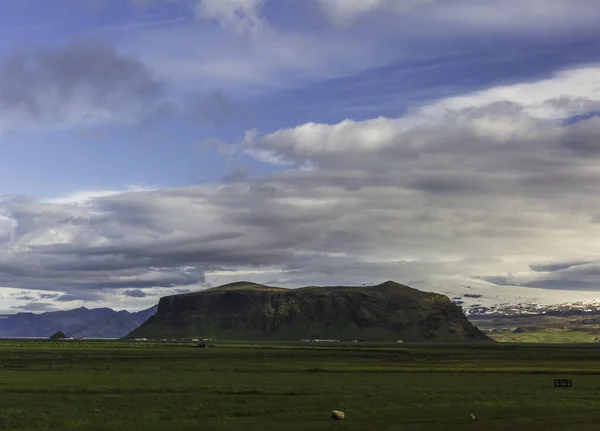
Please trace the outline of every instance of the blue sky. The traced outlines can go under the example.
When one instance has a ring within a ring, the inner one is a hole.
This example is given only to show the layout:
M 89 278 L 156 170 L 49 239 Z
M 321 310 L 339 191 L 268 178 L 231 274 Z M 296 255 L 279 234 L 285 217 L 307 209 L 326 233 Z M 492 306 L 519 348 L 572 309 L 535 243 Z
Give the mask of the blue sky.
M 403 32 L 390 23 L 384 31 L 377 31 L 368 19 L 352 28 L 331 27 L 318 10 L 292 2 L 271 2 L 264 4 L 264 14 L 270 25 L 285 33 L 324 34 L 343 43 L 346 33 L 360 39 L 364 33 L 373 38 L 373 47 L 365 43 L 363 56 L 374 63 L 348 70 L 308 71 L 314 75 L 288 81 L 279 64 L 265 65 L 265 73 L 271 73 L 282 81 L 274 88 L 259 75 L 251 84 L 235 78 L 218 80 L 213 87 L 185 82 L 180 90 L 177 78 L 164 77 L 167 92 L 198 92 L 198 97 L 209 97 L 214 93 L 222 95 L 225 106 L 220 114 L 205 121 L 185 115 L 160 120 L 162 124 L 152 126 L 136 124 L 69 127 L 58 131 L 21 129 L 2 137 L 2 194 L 23 193 L 47 198 L 72 193 L 74 181 L 82 189 L 125 189 L 132 186 L 171 186 L 220 181 L 230 167 L 213 151 L 198 151 L 197 144 L 211 137 L 230 142 L 240 138 L 246 130 L 255 128 L 267 132 L 308 122 L 336 123 L 348 118 L 362 120 L 378 116 L 399 116 L 406 110 L 446 97 L 505 83 L 530 81 L 550 76 L 557 71 L 596 61 L 599 55 L 596 35 L 583 32 L 559 37 L 542 33 L 529 36 L 520 34 L 481 35 L 475 39 L 469 35 L 424 36 L 402 42 Z M 137 46 L 141 60 L 151 50 L 151 42 L 164 36 L 165 44 L 183 44 L 204 37 L 233 48 L 231 54 L 225 51 L 218 56 L 219 61 L 228 61 L 246 42 L 246 36 L 236 38 L 212 21 L 195 19 L 195 2 L 150 2 L 137 4 L 118 1 L 77 2 L 66 0 L 43 4 L 28 0 L 3 2 L 0 21 L 4 34 L 2 58 L 6 62 L 16 55 L 54 49 L 88 39 L 101 40 L 132 54 Z M 202 44 L 198 43 L 189 58 L 187 48 L 177 60 L 202 62 Z M 250 164 L 259 174 L 264 167 L 243 159 L 237 164 Z M 377 46 L 381 40 L 388 46 L 383 49 Z M 372 59 L 368 52 L 371 47 L 375 52 Z
M 595 229 L 596 208 L 584 193 L 593 184 L 596 123 L 600 45 L 596 23 L 600 15 L 592 0 L 501 1 L 375 0 L 86 0 L 7 0 L 0 4 L 0 194 L 5 223 L 0 260 L 4 298 L 18 310 L 29 306 L 12 298 L 15 289 L 80 293 L 84 304 L 92 290 L 98 303 L 138 307 L 173 289 L 194 289 L 241 277 L 293 286 L 307 282 L 347 282 L 394 278 L 407 282 L 433 276 L 478 277 L 518 286 L 544 287 L 544 278 L 529 266 L 537 263 L 583 259 L 593 266 L 597 255 L 594 245 L 549 253 L 559 243 L 545 244 L 540 238 L 561 231 L 574 215 L 555 208 L 557 198 L 566 192 L 581 222 L 562 240 L 575 243 Z M 486 214 L 482 207 L 500 208 L 500 195 L 516 213 L 527 203 L 527 217 L 548 221 L 545 232 L 530 229 L 517 253 L 512 242 L 505 242 L 479 257 L 480 243 L 485 237 L 481 219 L 504 240 L 516 232 L 512 215 Z M 118 276 L 145 290 L 146 298 L 130 298 L 120 293 L 128 287 L 89 265 L 128 254 L 131 250 L 132 266 L 120 265 Z M 571 281 L 568 268 L 544 275 L 552 287 L 596 289 L 588 273 Z M 256 242 L 266 255 L 260 258 L 241 253 L 235 236 Z M 210 249 L 224 259 L 205 258 L 209 227 L 227 239 Z M 403 226 L 431 217 L 421 237 L 408 238 Z M 173 247 L 179 235 L 199 241 L 178 259 Z M 18 259 L 40 268 L 39 276 L 23 277 L 12 265 Z M 138 256 L 133 245 L 166 247 L 162 256 Z M 199 224 L 180 219 L 176 209 L 191 206 Z M 371 205 L 360 222 L 341 214 Z M 84 259 L 76 250 L 111 247 Z M 147 226 L 131 225 L 126 210 L 135 212 Z M 304 222 L 300 217 L 313 207 L 321 219 Z M 344 276 L 348 267 L 370 266 L 358 275 Z M 286 241 L 269 232 L 299 230 Z M 65 228 L 63 221 L 75 216 L 88 221 Z M 442 244 L 451 239 L 460 243 L 453 254 Z M 460 211 L 482 212 L 469 222 Z M 86 268 L 67 276 L 61 267 Z M 81 304 L 48 302 L 48 308 Z M 371 236 L 355 231 L 366 224 Z M 462 224 L 472 226 L 459 240 Z M 349 219 L 337 227 L 324 222 Z M 155 217 L 139 215 L 143 207 Z M 397 208 L 381 203 L 394 200 Z M 476 257 L 486 262 L 470 263 Z

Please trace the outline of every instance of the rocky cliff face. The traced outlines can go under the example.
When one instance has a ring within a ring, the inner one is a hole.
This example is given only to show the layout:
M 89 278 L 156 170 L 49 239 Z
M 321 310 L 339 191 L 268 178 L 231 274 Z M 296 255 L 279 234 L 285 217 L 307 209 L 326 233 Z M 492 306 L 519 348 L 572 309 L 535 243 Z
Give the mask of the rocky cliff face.
M 359 340 L 372 341 L 438 341 L 443 342 L 488 340 L 486 336 L 471 324 L 464 315 L 461 308 L 450 301 L 446 296 L 424 292 L 392 282 L 387 282 L 377 286 L 367 287 L 309 287 L 298 289 L 285 289 L 246 283 L 236 283 L 198 292 L 161 298 L 156 314 L 127 337 L 130 338 L 182 338 L 191 337 L 232 340 L 279 340 L 298 341 L 302 339 L 331 338 L 347 341 Z

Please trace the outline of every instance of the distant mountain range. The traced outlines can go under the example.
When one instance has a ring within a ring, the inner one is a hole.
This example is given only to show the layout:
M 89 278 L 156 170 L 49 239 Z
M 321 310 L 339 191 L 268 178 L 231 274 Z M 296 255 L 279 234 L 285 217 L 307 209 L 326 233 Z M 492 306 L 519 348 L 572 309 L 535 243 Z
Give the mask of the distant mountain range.
M 117 311 L 107 308 L 88 309 L 84 307 L 72 310 L 41 313 L 22 313 L 0 316 L 0 338 L 29 337 L 49 337 L 60 330 L 70 337 L 97 338 L 122 338 L 133 332 L 133 336 L 171 337 L 188 335 L 224 338 L 239 338 L 276 339 L 286 338 L 286 332 L 301 337 L 322 334 L 354 334 L 360 339 L 366 331 L 374 331 L 373 339 L 386 332 L 385 328 L 375 329 L 388 319 L 394 320 L 406 315 L 407 310 L 400 311 L 413 289 L 394 283 L 393 296 L 377 295 L 382 286 L 366 285 L 359 287 L 284 289 L 241 282 L 188 294 L 163 298 L 160 305 L 139 312 Z M 425 292 L 435 292 L 446 297 L 477 326 L 487 331 L 494 329 L 510 330 L 507 319 L 492 322 L 485 317 L 504 316 L 523 316 L 524 321 L 517 326 L 524 328 L 545 327 L 556 322 L 549 317 L 567 318 L 569 327 L 590 329 L 589 323 L 583 326 L 572 319 L 600 318 L 600 292 L 555 290 L 517 286 L 500 286 L 480 279 L 468 278 L 432 278 L 411 282 L 412 287 Z M 238 310 L 239 294 L 249 302 Z M 312 308 L 323 296 L 324 310 Z M 288 315 L 280 310 L 290 306 L 295 316 Z M 397 302 L 398 316 L 390 305 Z M 400 331 L 393 331 L 389 334 L 400 337 Z M 368 293 L 367 302 L 360 296 Z M 364 316 L 365 310 L 370 310 L 368 318 Z M 399 301 L 389 302 L 392 296 Z M 600 338 L 600 321 L 597 332 Z M 338 295 L 326 294 L 335 291 Z M 354 331 L 357 326 L 364 329 Z M 563 321 L 558 326 L 566 326 Z
M 66 311 L 47 312 L 38 314 L 30 313 L 21 313 L 0 317 L 0 338 L 41 337 L 49 337 L 60 330 L 69 337 L 98 338 L 120 338 L 128 334 L 156 313 L 158 306 L 154 306 L 149 309 L 137 312 L 117 311 L 107 308 L 88 309 L 84 307 Z

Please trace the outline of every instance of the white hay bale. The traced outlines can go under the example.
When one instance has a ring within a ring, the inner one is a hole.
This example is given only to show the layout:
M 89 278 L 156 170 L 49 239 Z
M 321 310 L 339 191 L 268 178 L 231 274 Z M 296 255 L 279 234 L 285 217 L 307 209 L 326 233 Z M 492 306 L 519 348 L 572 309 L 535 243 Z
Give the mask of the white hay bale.
M 345 413 L 341 411 L 335 410 L 333 410 L 331 414 L 331 418 L 335 420 L 344 420 L 345 418 Z

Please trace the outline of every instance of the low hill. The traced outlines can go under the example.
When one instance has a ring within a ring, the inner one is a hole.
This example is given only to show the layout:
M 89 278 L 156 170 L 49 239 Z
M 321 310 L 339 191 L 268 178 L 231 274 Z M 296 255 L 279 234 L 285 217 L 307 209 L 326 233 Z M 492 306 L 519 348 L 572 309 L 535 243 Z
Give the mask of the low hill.
M 62 331 L 59 331 L 49 337 L 49 340 L 60 340 L 68 338 Z
M 160 300 L 157 313 L 126 338 L 205 338 L 227 340 L 275 340 L 298 341 L 304 339 L 338 339 L 342 341 L 362 340 L 367 341 L 398 341 L 416 342 L 427 341 L 452 342 L 489 340 L 486 336 L 469 322 L 459 306 L 452 303 L 448 297 L 434 293 L 424 292 L 390 281 L 376 286 L 362 287 L 337 286 L 288 289 L 245 282 L 236 283 L 192 293 L 165 297 Z

